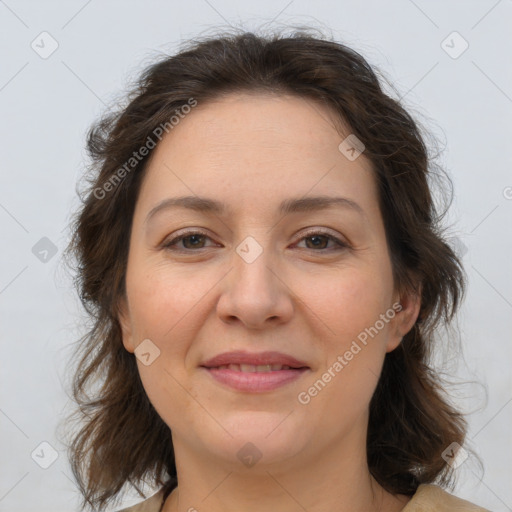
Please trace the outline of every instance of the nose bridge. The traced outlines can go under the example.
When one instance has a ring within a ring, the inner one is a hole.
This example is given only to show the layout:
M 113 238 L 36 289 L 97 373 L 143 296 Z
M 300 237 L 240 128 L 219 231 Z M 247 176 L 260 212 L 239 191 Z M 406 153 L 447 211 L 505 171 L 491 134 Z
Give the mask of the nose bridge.
M 275 286 L 275 275 L 271 270 L 275 258 L 272 252 L 270 241 L 271 237 L 263 233 L 256 236 L 248 235 L 235 247 L 236 256 L 233 261 L 234 267 L 234 273 L 233 280 L 234 284 L 240 283 L 242 290 L 252 291 L 262 293 L 270 294 Z
M 262 231 L 260 235 L 248 235 L 236 246 L 232 261 L 232 270 L 227 280 L 218 304 L 218 313 L 224 320 L 237 318 L 247 325 L 258 326 L 270 318 L 280 317 L 283 321 L 291 312 L 291 303 L 286 288 L 278 277 L 279 273 L 275 267 L 277 259 L 276 255 L 272 253 L 270 233 Z

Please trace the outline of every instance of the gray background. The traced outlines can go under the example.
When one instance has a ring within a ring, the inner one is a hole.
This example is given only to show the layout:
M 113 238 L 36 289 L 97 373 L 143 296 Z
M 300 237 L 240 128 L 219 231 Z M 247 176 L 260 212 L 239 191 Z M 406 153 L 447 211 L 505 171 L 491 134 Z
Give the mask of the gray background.
M 0 255 L 1 361 L 0 414 L 0 511 L 76 511 L 78 498 L 64 449 L 57 436 L 56 425 L 69 408 L 67 364 L 83 318 L 69 275 L 62 268 L 61 256 L 68 239 L 67 223 L 78 202 L 74 189 L 85 165 L 84 138 L 87 128 L 126 88 L 127 84 L 159 52 L 175 52 L 181 40 L 230 24 L 247 29 L 278 28 L 292 24 L 318 27 L 361 53 L 394 83 L 410 112 L 447 147 L 438 161 L 448 170 L 455 186 L 455 198 L 447 220 L 454 243 L 463 256 L 469 279 L 468 294 L 457 321 L 465 358 L 442 354 L 455 381 L 473 381 L 452 390 L 457 404 L 469 413 L 468 445 L 483 458 L 484 477 L 471 457 L 458 468 L 457 495 L 497 511 L 512 510 L 511 465 L 512 388 L 511 383 L 512 275 L 510 266 L 512 205 L 511 143 L 512 75 L 510 56 L 512 52 L 512 0 L 453 1 L 397 0 L 382 2 L 280 0 L 239 3 L 232 0 L 193 0 L 189 2 L 72 0 L 64 2 L 0 0 L 0 137 L 1 143 L 0 220 L 2 239 Z M 141 499 L 129 493 L 123 503 L 126 507 Z M 39 466 L 51 463 L 52 447 L 58 457 L 46 470 Z M 59 44 L 55 52 L 47 56 L 52 44 Z

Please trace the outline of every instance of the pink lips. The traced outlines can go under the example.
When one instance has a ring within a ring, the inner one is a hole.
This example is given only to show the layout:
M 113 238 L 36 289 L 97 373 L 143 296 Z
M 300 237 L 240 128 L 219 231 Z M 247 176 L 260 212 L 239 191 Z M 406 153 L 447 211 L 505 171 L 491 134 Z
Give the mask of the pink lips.
M 207 367 L 209 368 L 232 364 L 245 364 L 254 365 L 279 364 L 289 366 L 293 368 L 298 368 L 307 367 L 308 365 L 304 362 L 282 353 L 270 351 L 250 354 L 252 353 L 240 351 L 233 351 L 220 354 L 202 363 L 201 366 Z
M 297 379 L 310 368 L 303 362 L 285 354 L 277 352 L 264 352 L 255 354 L 239 351 L 235 351 L 218 355 L 201 364 L 210 375 L 218 381 L 230 387 L 240 391 L 257 392 L 270 391 Z M 265 366 L 265 371 L 254 371 L 257 366 Z M 253 371 L 241 371 L 239 364 L 245 368 Z M 283 369 L 273 369 L 269 371 L 271 367 L 276 368 L 283 365 Z

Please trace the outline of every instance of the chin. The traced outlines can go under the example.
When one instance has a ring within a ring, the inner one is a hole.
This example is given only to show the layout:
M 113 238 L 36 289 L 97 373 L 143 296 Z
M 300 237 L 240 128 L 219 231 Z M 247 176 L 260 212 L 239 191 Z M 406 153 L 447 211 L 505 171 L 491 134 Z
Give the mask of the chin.
M 286 415 L 290 412 L 282 413 L 258 412 L 251 411 L 245 414 L 239 413 L 234 417 L 220 422 L 232 436 L 226 434 L 223 430 L 218 439 L 212 439 L 211 433 L 205 444 L 215 456 L 225 460 L 229 464 L 234 464 L 234 469 L 238 471 L 242 467 L 252 468 L 257 465 L 261 467 L 284 462 L 300 453 L 308 443 L 307 434 L 304 424 L 300 428 L 291 417 Z

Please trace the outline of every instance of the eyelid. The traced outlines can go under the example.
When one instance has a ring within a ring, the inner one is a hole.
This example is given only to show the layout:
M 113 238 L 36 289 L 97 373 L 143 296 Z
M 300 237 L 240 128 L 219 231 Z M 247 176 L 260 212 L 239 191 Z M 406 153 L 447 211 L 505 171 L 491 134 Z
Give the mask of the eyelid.
M 305 250 L 315 253 L 327 253 L 345 250 L 352 249 L 351 243 L 347 241 L 345 237 L 341 237 L 331 232 L 328 228 L 313 227 L 308 228 L 300 233 L 298 239 L 295 244 L 299 243 L 306 238 L 317 235 L 326 237 L 334 242 L 336 246 L 329 249 L 317 249 L 319 250 L 305 248 Z M 201 235 L 213 241 L 213 238 L 204 229 L 191 227 L 185 228 L 182 232 L 178 231 L 170 239 L 166 238 L 159 246 L 159 248 L 182 254 L 191 254 L 195 252 L 201 252 L 201 249 L 208 249 L 208 247 L 200 247 L 196 249 L 172 249 L 171 246 L 177 244 L 184 238 L 195 235 Z
M 184 238 L 197 234 L 202 235 L 210 239 L 213 239 L 206 231 L 200 228 L 196 228 L 190 227 L 192 228 L 186 228 L 182 231 L 180 230 L 172 235 L 171 237 L 165 237 L 163 241 L 159 244 L 159 248 L 164 248 L 168 247 L 172 243 L 176 243 L 180 241 Z
M 350 245 L 348 241 L 347 241 L 345 237 L 341 237 L 337 234 L 335 234 L 327 228 L 307 228 L 307 230 L 301 233 L 299 241 L 306 237 L 317 234 L 323 236 L 329 236 L 340 244 L 344 246 L 349 247 Z

